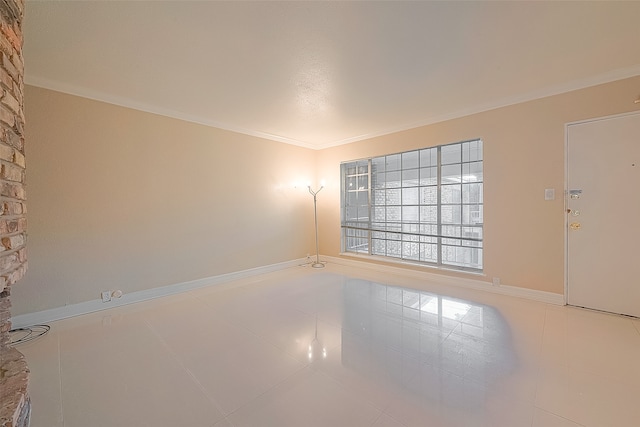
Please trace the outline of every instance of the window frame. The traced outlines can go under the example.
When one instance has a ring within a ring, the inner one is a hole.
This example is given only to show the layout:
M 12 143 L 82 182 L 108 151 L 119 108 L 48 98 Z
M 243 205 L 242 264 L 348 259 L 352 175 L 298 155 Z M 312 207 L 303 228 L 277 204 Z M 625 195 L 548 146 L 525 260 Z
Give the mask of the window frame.
M 484 244 L 484 144 L 481 138 L 474 139 L 344 162 L 340 165 L 341 183 L 341 252 L 390 261 L 431 266 L 441 268 L 482 273 L 484 266 L 483 254 Z M 432 199 L 435 191 L 435 201 L 426 202 L 427 193 Z M 400 199 L 388 204 L 390 195 Z M 430 174 L 428 179 L 422 176 L 428 169 Z M 366 174 L 366 189 L 361 185 Z M 412 162 L 410 166 L 405 164 L 405 157 Z M 443 169 L 448 170 L 450 175 L 443 176 Z M 380 199 L 382 193 L 386 199 L 383 204 Z M 383 221 L 379 218 L 383 211 L 385 216 Z M 389 219 L 388 212 L 392 213 L 393 220 Z M 456 167 L 459 172 L 450 174 Z M 434 209 L 436 221 L 432 221 Z M 384 245 L 384 254 L 379 253 Z M 430 160 L 422 160 L 428 155 Z M 457 149 L 459 159 L 455 158 Z

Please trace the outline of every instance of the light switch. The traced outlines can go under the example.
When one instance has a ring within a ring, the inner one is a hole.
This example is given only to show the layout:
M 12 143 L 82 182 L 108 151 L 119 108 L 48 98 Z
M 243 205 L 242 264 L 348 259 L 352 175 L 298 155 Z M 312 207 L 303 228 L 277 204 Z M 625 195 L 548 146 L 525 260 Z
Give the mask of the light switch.
M 553 188 L 547 188 L 549 189 L 545 189 L 544 197 L 545 195 L 545 200 L 549 201 L 550 200 L 555 200 L 555 189 Z

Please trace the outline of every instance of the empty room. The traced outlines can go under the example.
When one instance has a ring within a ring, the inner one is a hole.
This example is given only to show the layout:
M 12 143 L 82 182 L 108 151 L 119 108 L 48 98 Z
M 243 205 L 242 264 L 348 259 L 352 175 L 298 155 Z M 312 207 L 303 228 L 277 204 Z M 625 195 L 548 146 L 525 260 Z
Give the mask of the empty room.
M 232 426 L 445 427 L 631 427 L 640 425 L 640 191 L 640 1 L 472 1 L 58 1 L 0 0 L 0 425 L 8 427 Z

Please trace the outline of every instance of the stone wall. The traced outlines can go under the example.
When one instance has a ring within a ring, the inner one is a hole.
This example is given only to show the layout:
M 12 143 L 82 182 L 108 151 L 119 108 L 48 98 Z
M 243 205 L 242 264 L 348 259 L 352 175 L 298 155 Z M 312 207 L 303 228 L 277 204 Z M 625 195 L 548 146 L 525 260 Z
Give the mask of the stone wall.
M 10 316 L 10 289 L 25 273 L 27 265 L 26 258 L 26 216 L 25 195 L 24 114 L 23 110 L 24 70 L 22 51 L 23 38 L 21 29 L 24 10 L 24 0 L 0 0 L 0 405 L 0 427 L 23 427 L 29 425 L 30 411 L 30 403 L 27 391 L 29 371 L 24 358 L 20 352 L 9 346 Z

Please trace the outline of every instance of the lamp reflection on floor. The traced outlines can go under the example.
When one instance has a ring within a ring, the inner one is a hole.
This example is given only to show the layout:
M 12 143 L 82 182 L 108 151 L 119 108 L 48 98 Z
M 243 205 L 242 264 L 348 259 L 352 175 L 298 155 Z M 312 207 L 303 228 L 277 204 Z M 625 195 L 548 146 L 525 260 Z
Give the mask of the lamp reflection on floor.
M 318 339 L 318 334 L 317 317 L 316 315 L 315 328 L 315 332 L 314 337 L 308 347 L 308 358 L 310 362 L 317 360 L 319 355 L 323 359 L 327 359 L 327 350 L 325 346 L 321 343 L 320 343 Z

